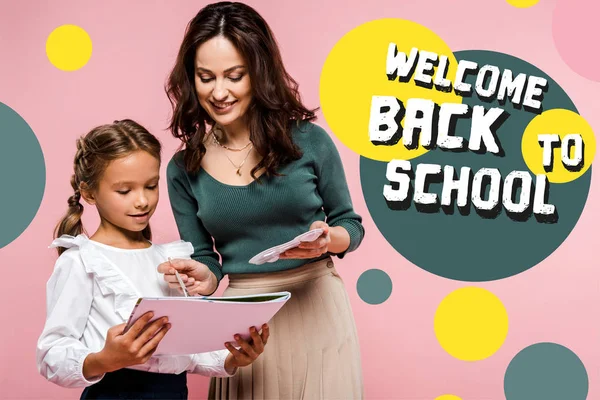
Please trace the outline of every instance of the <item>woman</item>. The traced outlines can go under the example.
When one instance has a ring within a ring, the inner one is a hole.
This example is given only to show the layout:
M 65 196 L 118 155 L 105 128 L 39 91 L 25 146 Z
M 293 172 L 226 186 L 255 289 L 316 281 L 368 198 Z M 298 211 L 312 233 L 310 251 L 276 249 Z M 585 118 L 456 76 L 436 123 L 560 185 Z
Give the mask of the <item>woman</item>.
M 270 344 L 251 367 L 240 369 L 233 378 L 211 380 L 210 398 L 258 398 L 307 399 L 330 398 L 356 399 L 363 397 L 362 378 L 358 340 L 349 301 L 342 281 L 335 269 L 331 256 L 341 257 L 357 248 L 364 235 L 360 216 L 354 213 L 339 154 L 327 133 L 312 122 L 316 115 L 301 103 L 296 83 L 284 68 L 279 50 L 271 30 L 259 14 L 249 6 L 238 3 L 223 2 L 206 6 L 190 21 L 166 89 L 173 108 L 170 130 L 185 148 L 173 157 L 167 169 L 170 200 L 181 238 L 194 244 L 193 260 L 176 263 L 192 293 L 212 294 L 225 273 L 230 276 L 225 296 L 288 290 L 292 297 L 270 323 Z M 252 265 L 247 261 L 262 250 L 287 241 L 315 227 L 324 231 L 318 239 L 287 251 L 274 263 Z M 161 264 L 166 280 L 176 287 L 173 268 Z

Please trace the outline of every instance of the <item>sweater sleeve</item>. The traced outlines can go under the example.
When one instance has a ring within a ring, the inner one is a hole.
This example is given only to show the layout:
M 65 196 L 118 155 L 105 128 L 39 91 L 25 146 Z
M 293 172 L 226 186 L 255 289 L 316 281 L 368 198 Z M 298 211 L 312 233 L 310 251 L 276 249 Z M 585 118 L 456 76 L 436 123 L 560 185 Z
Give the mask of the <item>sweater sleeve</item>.
M 172 158 L 167 167 L 167 181 L 169 197 L 173 213 L 180 236 L 182 240 L 192 243 L 194 251 L 191 257 L 195 260 L 206 265 L 215 275 L 218 282 L 223 278 L 222 268 L 220 263 L 218 254 L 214 250 L 214 246 L 213 239 L 204 226 L 198 216 L 199 205 L 192 191 L 187 174 L 178 164 L 183 164 L 181 151 Z
M 323 207 L 328 225 L 335 227 L 339 226 L 345 228 L 350 237 L 350 243 L 348 249 L 342 253 L 336 255 L 342 259 L 346 253 L 353 251 L 359 246 L 364 236 L 364 229 L 361 216 L 354 211 L 341 159 L 336 147 L 329 135 L 324 129 L 316 125 L 312 125 L 313 127 L 309 137 L 315 160 L 315 167 L 318 178 L 318 190 L 323 202 Z

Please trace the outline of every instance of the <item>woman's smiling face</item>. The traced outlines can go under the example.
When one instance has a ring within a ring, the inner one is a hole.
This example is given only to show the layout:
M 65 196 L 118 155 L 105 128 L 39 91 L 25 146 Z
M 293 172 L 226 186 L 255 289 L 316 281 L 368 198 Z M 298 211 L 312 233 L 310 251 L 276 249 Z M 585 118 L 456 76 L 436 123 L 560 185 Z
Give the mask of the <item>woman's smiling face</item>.
M 204 109 L 217 124 L 226 127 L 233 127 L 242 126 L 246 123 L 244 117 L 252 99 L 251 83 L 246 63 L 242 56 L 231 42 L 223 36 L 217 36 L 201 44 L 196 50 L 195 67 L 195 87 L 198 100 Z

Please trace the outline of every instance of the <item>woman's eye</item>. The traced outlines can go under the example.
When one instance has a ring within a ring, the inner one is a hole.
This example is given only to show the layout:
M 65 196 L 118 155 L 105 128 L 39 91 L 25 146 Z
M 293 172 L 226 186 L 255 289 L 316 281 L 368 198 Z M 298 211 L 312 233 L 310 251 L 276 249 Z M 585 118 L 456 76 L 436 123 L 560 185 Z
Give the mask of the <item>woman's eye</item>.
M 239 82 L 243 77 L 243 75 L 239 75 L 241 76 L 235 76 L 229 77 L 230 80 L 234 82 Z
M 212 81 L 213 78 L 209 77 L 202 77 L 201 75 L 200 79 L 202 83 L 207 83 L 211 81 Z

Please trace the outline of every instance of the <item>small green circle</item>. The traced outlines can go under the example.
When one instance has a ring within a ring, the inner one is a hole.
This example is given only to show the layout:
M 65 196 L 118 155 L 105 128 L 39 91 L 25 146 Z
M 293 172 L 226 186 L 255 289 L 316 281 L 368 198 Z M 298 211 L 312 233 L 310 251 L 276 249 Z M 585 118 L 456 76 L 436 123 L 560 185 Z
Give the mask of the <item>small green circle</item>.
M 361 299 L 366 303 L 374 305 L 383 303 L 388 299 L 392 291 L 392 280 L 386 272 L 378 269 L 371 269 L 362 273 L 357 282 L 357 291 Z
M 45 189 L 46 171 L 43 153 L 39 143 L 33 131 L 20 115 L 6 105 L 0 102 L 0 185 L 3 189 L 0 199 L 0 249 L 18 238 L 29 225 L 35 216 L 41 203 Z
M 577 355 L 564 346 L 553 343 L 538 343 L 525 348 L 516 355 L 509 364 L 504 377 L 504 391 L 507 400 L 530 400 L 534 399 L 555 400 L 583 400 L 587 398 L 589 384 L 587 372 L 584 365 Z

